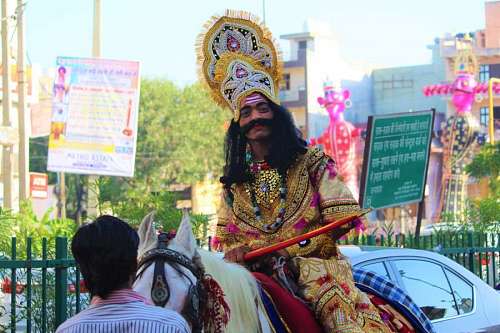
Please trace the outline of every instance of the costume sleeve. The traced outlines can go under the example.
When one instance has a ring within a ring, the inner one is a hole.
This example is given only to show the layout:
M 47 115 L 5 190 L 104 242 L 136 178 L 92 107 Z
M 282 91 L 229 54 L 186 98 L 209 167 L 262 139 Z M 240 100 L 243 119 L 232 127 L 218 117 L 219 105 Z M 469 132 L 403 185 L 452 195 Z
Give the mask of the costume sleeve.
M 334 160 L 325 155 L 315 166 L 315 171 L 313 174 L 313 179 L 318 195 L 318 203 L 320 212 L 322 219 L 322 224 L 327 224 L 361 211 L 361 209 L 357 201 L 353 196 L 351 192 L 343 182 L 337 173 L 337 169 Z M 362 228 L 362 221 L 358 219 L 332 232 L 333 239 L 339 238 L 354 228 Z
M 232 222 L 233 214 L 231 204 L 226 191 L 225 190 L 221 198 L 220 206 L 218 212 L 218 218 L 217 223 L 216 234 L 212 242 L 212 248 L 217 251 L 224 251 L 226 252 L 240 245 L 239 244 L 237 235 L 238 233 L 230 229 L 235 227 Z

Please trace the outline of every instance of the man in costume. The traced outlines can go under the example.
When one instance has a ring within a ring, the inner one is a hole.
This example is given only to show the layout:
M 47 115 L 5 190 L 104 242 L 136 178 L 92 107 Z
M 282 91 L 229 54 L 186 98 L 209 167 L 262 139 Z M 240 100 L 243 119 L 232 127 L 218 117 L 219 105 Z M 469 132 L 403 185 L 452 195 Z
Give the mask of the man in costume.
M 207 29 L 200 37 L 198 57 L 202 79 L 209 87 L 216 102 L 231 109 L 235 113 L 226 136 L 226 165 L 221 180 L 224 186 L 224 196 L 219 215 L 217 238 L 227 260 L 242 263 L 244 254 L 251 250 L 282 241 L 318 228 L 348 215 L 359 213 L 360 207 L 348 189 L 339 179 L 334 161 L 319 150 L 308 148 L 294 124 L 291 114 L 279 104 L 278 91 L 281 68 L 280 54 L 276 49 L 270 32 L 248 13 L 227 11 L 225 16 L 215 17 L 206 25 Z M 335 240 L 356 225 L 352 224 L 342 229 L 316 237 L 290 247 L 281 253 L 295 268 L 292 286 L 278 259 L 269 267 L 265 261 L 253 263 L 250 268 L 277 270 L 283 285 L 309 305 L 325 332 L 390 332 L 366 295 L 355 287 L 350 266 L 337 250 Z

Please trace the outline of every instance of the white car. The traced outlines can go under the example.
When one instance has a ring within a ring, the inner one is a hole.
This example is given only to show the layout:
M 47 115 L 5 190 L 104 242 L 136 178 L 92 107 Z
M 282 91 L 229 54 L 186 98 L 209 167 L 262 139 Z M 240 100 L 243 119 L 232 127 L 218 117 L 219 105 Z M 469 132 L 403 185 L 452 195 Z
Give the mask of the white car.
M 421 250 L 362 246 L 340 246 L 341 252 L 349 258 L 354 267 L 365 269 L 386 277 L 406 291 L 413 300 L 429 318 L 438 333 L 500 333 L 500 293 L 488 285 L 475 275 L 462 266 L 444 256 L 433 252 Z

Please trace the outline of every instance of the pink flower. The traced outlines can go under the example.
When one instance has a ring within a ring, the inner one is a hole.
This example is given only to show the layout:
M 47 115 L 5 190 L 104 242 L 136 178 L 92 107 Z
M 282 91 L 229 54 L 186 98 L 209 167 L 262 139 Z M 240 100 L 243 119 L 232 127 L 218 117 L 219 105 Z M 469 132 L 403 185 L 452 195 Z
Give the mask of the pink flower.
M 233 223 L 229 223 L 226 227 L 227 232 L 234 234 L 238 233 L 240 232 L 240 228 L 234 224 Z
M 301 230 L 305 228 L 307 224 L 307 220 L 303 218 L 301 218 L 298 222 L 293 225 L 294 229 L 299 230 Z

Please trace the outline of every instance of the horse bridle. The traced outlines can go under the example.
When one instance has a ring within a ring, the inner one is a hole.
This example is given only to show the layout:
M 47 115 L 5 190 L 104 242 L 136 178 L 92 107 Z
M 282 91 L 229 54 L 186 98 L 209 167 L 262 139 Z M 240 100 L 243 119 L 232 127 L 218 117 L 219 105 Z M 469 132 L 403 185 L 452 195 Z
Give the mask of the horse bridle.
M 205 272 L 198 254 L 192 260 L 183 254 L 174 250 L 168 248 L 168 244 L 171 238 L 167 233 L 160 233 L 158 237 L 158 243 L 157 247 L 144 253 L 140 259 L 138 266 L 139 272 L 136 276 L 136 279 L 140 277 L 149 266 L 154 263 L 154 269 L 153 282 L 151 290 L 151 298 L 156 306 L 164 307 L 167 303 L 170 297 L 170 289 L 165 276 L 165 263 L 170 264 L 180 275 L 185 277 L 191 283 L 187 297 L 187 301 L 182 311 L 182 315 L 191 323 L 193 332 L 201 332 L 203 326 L 202 307 L 206 298 L 206 293 L 202 281 Z M 192 282 L 186 273 L 181 268 L 185 268 L 193 274 L 197 280 L 196 284 Z

